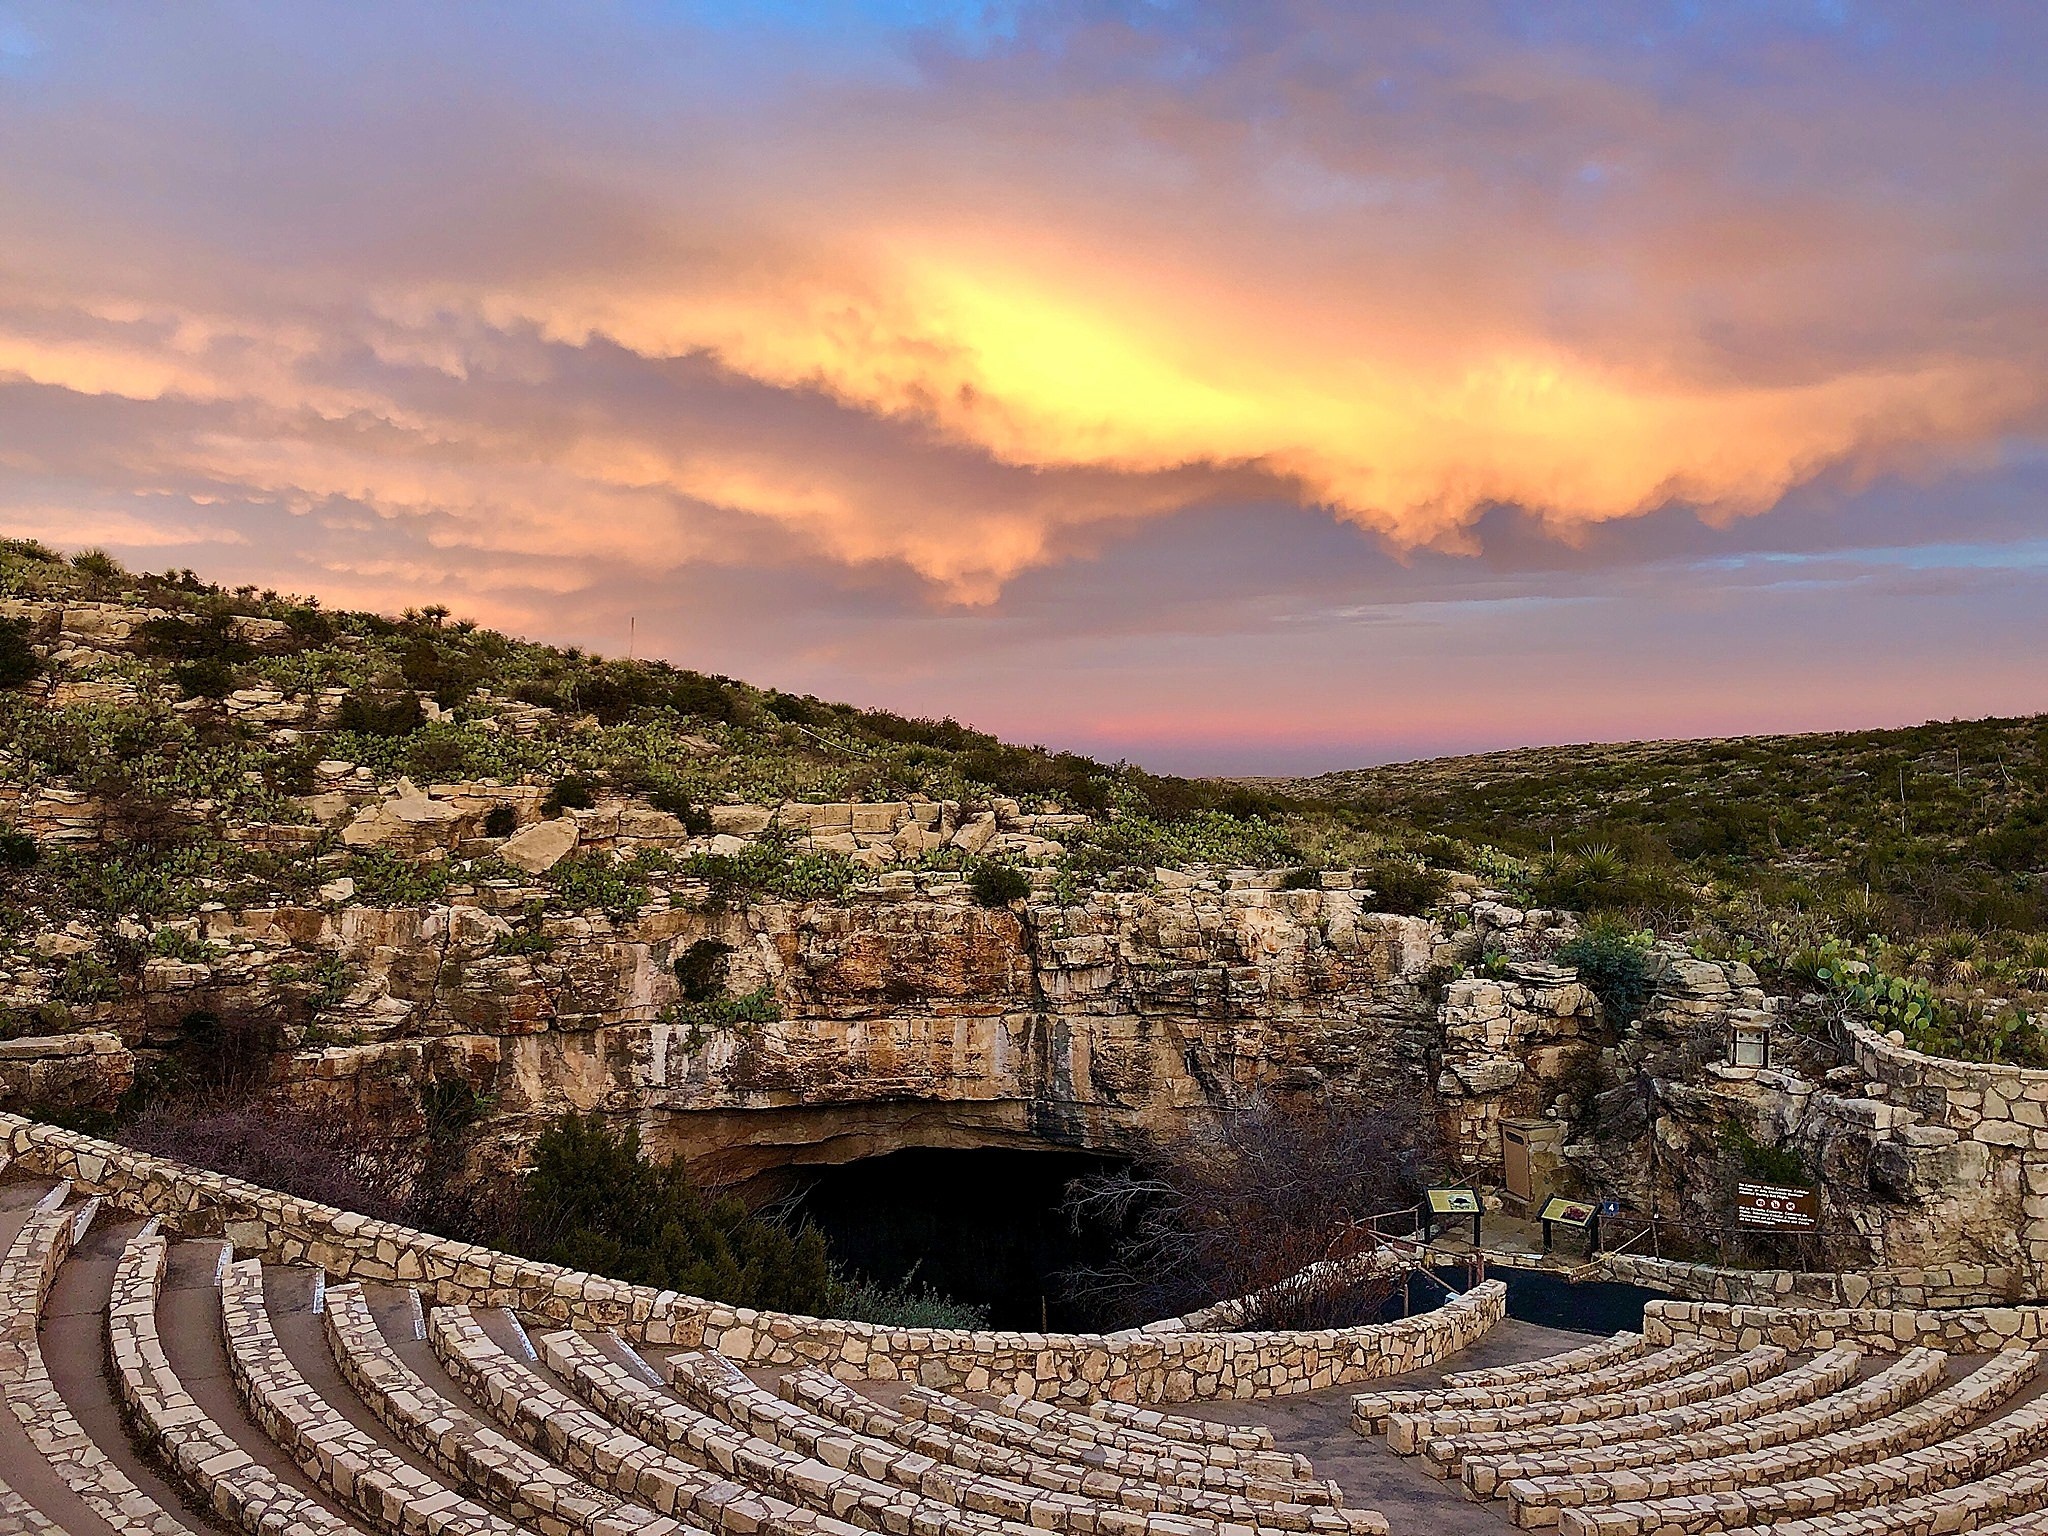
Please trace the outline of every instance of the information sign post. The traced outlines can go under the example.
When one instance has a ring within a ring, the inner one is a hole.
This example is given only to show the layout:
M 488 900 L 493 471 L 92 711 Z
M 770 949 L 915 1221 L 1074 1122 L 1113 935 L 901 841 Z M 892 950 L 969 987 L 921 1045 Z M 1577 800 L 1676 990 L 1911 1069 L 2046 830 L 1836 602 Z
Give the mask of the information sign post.
M 1476 1190 L 1468 1187 L 1432 1187 L 1427 1190 L 1422 1210 L 1424 1242 L 1433 1238 L 1439 1218 L 1469 1216 L 1472 1223 L 1472 1242 L 1475 1250 L 1481 1246 L 1482 1203 Z

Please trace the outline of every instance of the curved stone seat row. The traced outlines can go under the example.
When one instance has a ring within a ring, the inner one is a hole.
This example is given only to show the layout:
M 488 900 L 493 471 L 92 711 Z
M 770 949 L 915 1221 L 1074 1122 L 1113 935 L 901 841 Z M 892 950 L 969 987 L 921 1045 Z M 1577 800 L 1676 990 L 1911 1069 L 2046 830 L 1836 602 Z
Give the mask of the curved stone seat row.
M 428 1335 L 437 1357 L 459 1384 L 502 1428 L 598 1487 L 632 1498 L 663 1514 L 730 1536 L 751 1536 L 764 1531 L 777 1536 L 854 1536 L 861 1528 L 688 1463 L 610 1421 L 519 1364 L 490 1336 L 470 1307 L 440 1307 L 429 1315 Z
M 1175 1415 L 1107 1399 L 1097 1399 L 1079 1410 L 1079 1414 L 1097 1421 L 1132 1428 L 1166 1438 L 1220 1444 L 1248 1450 L 1271 1449 L 1274 1443 L 1271 1431 L 1263 1426 L 1226 1425 Z M 1013 1393 L 1002 1400 L 1005 1410 L 1021 1417 L 1029 1417 L 1026 1408 L 1045 1408 L 1038 1400 Z
M 1566 1458 L 1579 1451 L 1610 1445 L 1624 1446 L 1632 1453 L 1655 1455 L 1654 1444 L 1738 1422 L 1749 1422 L 1839 1391 L 1854 1379 L 1863 1356 L 1859 1349 L 1844 1346 L 1747 1388 L 1723 1396 L 1644 1414 L 1430 1440 L 1422 1452 L 1434 1466 L 1463 1468 L 1466 1487 L 1475 1494 L 1490 1494 L 1499 1478 L 1473 1468 L 1490 1466 L 1489 1459 L 1538 1452 Z
M 860 1433 L 760 1386 L 722 1356 L 693 1354 L 669 1361 L 670 1383 L 684 1399 L 734 1425 L 837 1467 L 845 1467 L 958 1504 L 1045 1529 L 1116 1536 L 1152 1528 L 1151 1514 L 1189 1515 L 1220 1529 L 1222 1522 L 1256 1528 L 1306 1529 L 1311 1518 L 1332 1512 L 1285 1506 L 1256 1506 L 1245 1501 L 1213 1496 L 1174 1497 L 1099 1474 L 1088 1474 L 1095 1486 L 1088 1495 L 1070 1490 L 1077 1477 L 1070 1469 L 1032 1484 L 1024 1457 L 986 1447 L 1010 1475 L 982 1470 L 988 1460 L 972 1455 L 973 1469 L 882 1437 Z M 1371 1520 L 1363 1511 L 1342 1512 L 1354 1526 Z
M 710 1465 L 752 1485 L 768 1489 L 797 1505 L 840 1516 L 874 1531 L 907 1531 L 937 1522 L 958 1536 L 1026 1536 L 1030 1528 L 1009 1518 L 932 1501 L 920 1493 L 842 1468 L 739 1431 L 643 1380 L 611 1358 L 589 1336 L 557 1332 L 540 1340 L 542 1357 L 577 1397 L 615 1424 L 693 1464 Z
M 1769 1524 L 1956 1488 L 2027 1461 L 2048 1450 L 2048 1407 L 2030 1404 L 1956 1437 L 1876 1461 L 1830 1470 L 1807 1478 L 1568 1511 L 1559 1517 L 1562 1536 L 1611 1536 L 1615 1533 L 1712 1531 L 1734 1526 Z
M 1079 1466 L 961 1435 L 925 1421 L 908 1418 L 866 1397 L 822 1371 L 809 1370 L 787 1374 L 777 1383 L 784 1396 L 852 1430 L 966 1469 L 1008 1478 L 1039 1488 L 1164 1513 L 1228 1514 L 1233 1496 L 1180 1487 L 1129 1481 L 1102 1469 Z
M 325 1334 L 338 1370 L 387 1428 L 442 1471 L 478 1488 L 493 1505 L 548 1536 L 657 1536 L 682 1530 L 676 1521 L 603 1493 L 478 1418 L 433 1388 L 401 1360 L 378 1326 L 360 1286 L 351 1284 L 326 1291 Z
M 1466 1487 L 1478 1497 L 1493 1493 L 1511 1481 L 1542 1482 L 1544 1489 L 1566 1498 L 1588 1473 L 1659 1464 L 1701 1461 L 1803 1440 L 1811 1440 L 1885 1416 L 1937 1389 L 1948 1357 L 1937 1350 L 1916 1350 L 1862 1381 L 1799 1406 L 1705 1430 L 1633 1442 L 1526 1451 L 1507 1455 L 1467 1455 L 1462 1463 Z
M 59 1479 L 100 1518 L 122 1536 L 185 1536 L 187 1526 L 138 1487 L 98 1447 L 73 1414 L 49 1376 L 36 1336 L 42 1311 L 59 1266 L 92 1223 L 99 1207 L 96 1199 L 68 1209 L 69 1182 L 60 1182 L 42 1198 L 0 1263 L 0 1390 L 31 1442 Z
M 171 1367 L 157 1331 L 157 1305 L 169 1245 L 151 1225 L 127 1244 L 115 1276 L 108 1312 L 109 1352 L 122 1402 L 138 1432 L 193 1489 L 203 1488 L 214 1511 L 254 1536 L 283 1536 L 299 1531 L 315 1536 L 353 1536 L 356 1527 L 277 1478 L 197 1405 Z
M 1270 1443 L 1247 1445 L 1184 1435 L 1169 1436 L 1125 1422 L 1104 1419 L 1012 1394 L 990 1412 L 1005 1422 L 1022 1426 L 1026 1432 L 1071 1444 L 1107 1446 L 1143 1454 L 1240 1469 L 1253 1474 L 1289 1480 L 1314 1479 L 1313 1470 L 1305 1456 L 1273 1450 Z
M 1362 1433 L 1376 1433 L 1396 1414 L 1420 1414 L 1462 1410 L 1487 1411 L 1608 1395 L 1687 1375 L 1710 1363 L 1722 1352 L 1713 1343 L 1694 1341 L 1586 1371 L 1552 1374 L 1500 1386 L 1366 1391 L 1353 1395 L 1353 1424 Z
M 683 1398 L 725 1422 L 747 1429 L 760 1424 L 766 1438 L 827 1462 L 978 1509 L 1038 1527 L 1074 1530 L 1158 1531 L 1166 1526 L 1161 1514 L 1177 1516 L 1176 1524 L 1220 1536 L 1234 1527 L 1277 1531 L 1372 1532 L 1385 1528 L 1375 1514 L 1326 1506 L 1257 1503 L 1228 1495 L 1196 1495 L 1173 1512 L 1128 1508 L 1076 1494 L 1048 1490 L 947 1465 L 922 1452 L 848 1431 L 753 1384 L 730 1362 L 716 1356 L 690 1355 L 670 1361 L 671 1382 Z M 586 1368 L 615 1377 L 626 1374 L 609 1366 L 585 1343 Z M 640 1392 L 628 1378 L 612 1390 L 638 1397 Z M 1093 1474 L 1109 1485 L 1119 1481 L 1108 1474 Z M 544 1352 L 557 1346 L 552 1338 L 543 1344 Z
M 1996 1356 L 1958 1382 L 1879 1419 L 1809 1440 L 1788 1442 L 1768 1449 L 1681 1463 L 1660 1463 L 1580 1478 L 1570 1501 L 1578 1505 L 1657 1504 L 1658 1510 L 1637 1512 L 1613 1524 L 1618 1529 L 1658 1529 L 1647 1522 L 1674 1498 L 1778 1485 L 1821 1477 L 1947 1441 L 2007 1401 L 2039 1373 L 2042 1359 L 2032 1351 L 2012 1351 Z M 1558 1504 L 1555 1485 L 1541 1490 L 1516 1482 L 1504 1484 L 1501 1491 L 1515 1504 L 1518 1524 L 1540 1523 L 1522 1518 L 1522 1508 L 1542 1502 Z
M 1196 1447 L 1161 1441 L 1155 1450 L 1128 1450 L 1111 1445 L 1071 1442 L 1059 1457 L 1138 1480 L 1236 1495 L 1264 1502 L 1337 1503 L 1342 1499 L 1332 1484 L 1315 1480 L 1305 1459 L 1270 1453 L 1258 1469 L 1211 1463 Z M 994 1444 L 1037 1453 L 1050 1440 L 1057 1444 L 1062 1437 L 932 1389 L 917 1388 L 903 1394 L 899 1408 L 906 1415 Z
M 318 1486 L 363 1515 L 373 1526 L 394 1536 L 521 1536 L 521 1527 L 494 1514 L 426 1474 L 348 1420 L 305 1379 L 276 1339 L 265 1302 L 262 1264 L 250 1258 L 227 1266 L 221 1281 L 222 1326 L 232 1374 L 249 1414 Z
M 1641 1332 L 1623 1331 L 1595 1344 L 1530 1361 L 1495 1367 L 1447 1373 L 1441 1378 L 1445 1388 L 1504 1387 L 1534 1381 L 1550 1376 L 1596 1372 L 1631 1361 L 1649 1350 L 1649 1341 Z
M 1789 1360 L 1784 1349 L 1763 1346 L 1704 1369 L 1628 1391 L 1502 1408 L 1494 1411 L 1466 1409 L 1394 1414 L 1386 1423 L 1387 1444 L 1399 1454 L 1418 1454 L 1430 1441 L 1553 1425 L 1564 1426 L 1643 1415 L 1732 1395 L 1781 1372 Z M 1438 1464 L 1447 1471 L 1455 1468 L 1455 1455 Z

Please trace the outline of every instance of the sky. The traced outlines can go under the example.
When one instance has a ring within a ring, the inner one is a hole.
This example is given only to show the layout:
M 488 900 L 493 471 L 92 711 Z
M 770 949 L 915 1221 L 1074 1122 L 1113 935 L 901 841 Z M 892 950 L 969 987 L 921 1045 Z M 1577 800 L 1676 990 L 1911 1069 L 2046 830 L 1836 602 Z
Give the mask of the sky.
M 725 3 L 0 3 L 0 531 L 386 612 L 429 603 L 531 637 L 676 663 L 1175 771 L 1284 774 L 1519 744 L 1872 726 L 2048 708 L 2048 6 L 1818 0 L 945 4 L 943 0 L 729 0 Z

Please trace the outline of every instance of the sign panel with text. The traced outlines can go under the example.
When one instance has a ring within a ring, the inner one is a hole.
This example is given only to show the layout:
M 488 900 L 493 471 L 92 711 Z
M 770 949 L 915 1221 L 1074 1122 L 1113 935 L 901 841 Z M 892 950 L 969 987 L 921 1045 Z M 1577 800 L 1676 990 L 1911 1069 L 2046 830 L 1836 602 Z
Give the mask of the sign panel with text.
M 1748 1230 L 1818 1231 L 1820 1218 L 1819 1192 L 1810 1188 L 1739 1181 L 1736 1187 L 1737 1227 Z

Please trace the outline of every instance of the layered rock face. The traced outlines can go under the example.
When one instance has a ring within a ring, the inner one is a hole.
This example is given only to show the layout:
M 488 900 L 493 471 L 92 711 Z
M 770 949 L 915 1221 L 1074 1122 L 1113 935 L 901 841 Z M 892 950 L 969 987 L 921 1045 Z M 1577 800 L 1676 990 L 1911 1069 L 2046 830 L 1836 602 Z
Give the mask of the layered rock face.
M 545 953 L 496 953 L 512 925 L 484 905 L 209 915 L 215 941 L 331 948 L 358 979 L 330 1029 L 347 1043 L 307 1042 L 287 1059 L 288 1092 L 390 1115 L 419 1078 L 460 1079 L 489 1099 L 491 1137 L 510 1150 L 563 1108 L 594 1109 L 637 1123 L 653 1149 L 680 1152 L 717 1177 L 746 1177 L 797 1162 L 840 1161 L 909 1146 L 1051 1145 L 1115 1151 L 1151 1136 L 1175 1136 L 1268 1092 L 1407 1093 L 1428 1080 L 1435 1039 L 1437 980 L 1471 942 L 1422 919 L 1373 914 L 1358 891 L 1275 891 L 1265 876 L 1175 881 L 1070 907 L 981 908 L 958 883 L 911 878 L 834 902 L 673 903 L 616 926 L 596 917 L 549 921 Z M 682 1002 L 673 961 L 704 939 L 727 946 L 726 992 L 772 998 L 779 1020 L 708 1028 Z M 261 985 L 153 962 L 156 984 L 183 994 L 171 1006 L 256 1006 Z

